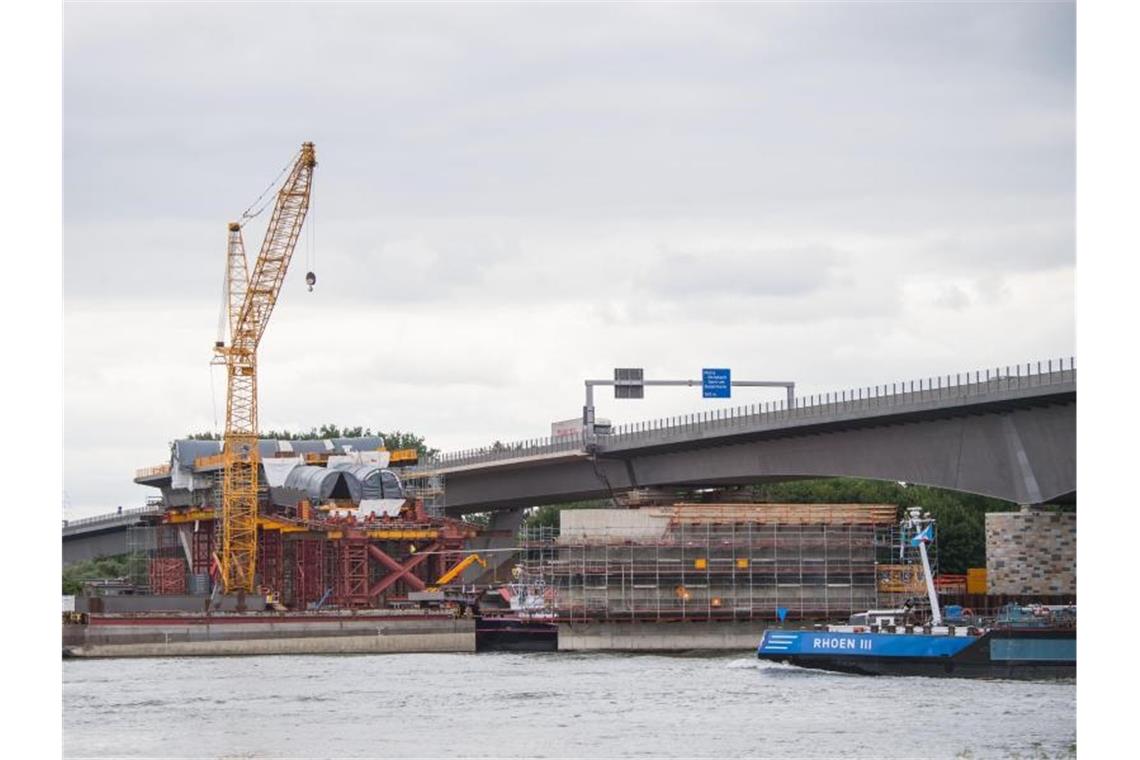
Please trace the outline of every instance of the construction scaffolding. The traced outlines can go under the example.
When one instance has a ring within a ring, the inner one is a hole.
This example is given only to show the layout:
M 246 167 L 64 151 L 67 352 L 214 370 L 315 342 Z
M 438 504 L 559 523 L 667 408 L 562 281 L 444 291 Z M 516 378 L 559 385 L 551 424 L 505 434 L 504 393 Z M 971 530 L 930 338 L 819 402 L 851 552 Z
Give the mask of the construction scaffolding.
M 784 617 L 793 620 L 828 620 L 885 605 L 894 606 L 922 593 L 920 570 L 916 577 L 910 565 L 914 553 L 901 538 L 896 507 L 889 505 L 771 504 L 681 504 L 671 507 L 634 510 L 583 510 L 562 512 L 562 529 L 532 528 L 523 532 L 522 574 L 544 584 L 549 608 L 561 621 L 751 620 Z
M 133 526 L 127 529 L 128 571 L 131 582 L 137 590 L 157 595 L 183 594 L 187 593 L 187 574 L 186 551 L 180 539 L 178 530 L 175 526 L 158 525 L 154 526 Z
M 140 592 L 145 592 L 149 587 L 149 563 L 156 545 L 156 526 L 129 526 L 126 532 L 127 558 L 127 572 L 132 585 Z

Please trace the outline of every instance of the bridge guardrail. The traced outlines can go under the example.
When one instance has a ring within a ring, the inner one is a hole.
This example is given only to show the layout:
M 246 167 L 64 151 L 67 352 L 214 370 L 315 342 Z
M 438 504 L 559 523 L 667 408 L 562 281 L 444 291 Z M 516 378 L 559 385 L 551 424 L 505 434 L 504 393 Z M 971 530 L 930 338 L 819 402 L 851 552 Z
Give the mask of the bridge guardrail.
M 733 407 L 617 425 L 609 434 L 595 437 L 600 449 L 634 447 L 640 439 L 652 439 L 657 442 L 671 434 L 686 437 L 702 431 L 734 426 L 818 417 L 840 416 L 854 411 L 917 406 L 929 402 L 973 398 L 998 392 L 1074 383 L 1076 378 L 1075 357 L 936 376 L 797 397 L 790 407 L 784 400 Z M 414 478 L 417 471 L 425 472 L 490 462 L 585 450 L 585 435 L 578 434 L 553 438 L 537 438 L 445 453 L 408 471 L 408 477 Z
M 63 528 L 67 529 L 107 522 L 107 523 L 116 522 L 125 518 L 154 514 L 161 514 L 163 507 L 145 506 L 90 517 L 71 520 L 64 520 Z
M 135 479 L 140 479 L 158 476 L 166 475 L 170 473 L 171 467 L 170 463 L 163 463 L 163 464 L 142 468 L 136 470 Z

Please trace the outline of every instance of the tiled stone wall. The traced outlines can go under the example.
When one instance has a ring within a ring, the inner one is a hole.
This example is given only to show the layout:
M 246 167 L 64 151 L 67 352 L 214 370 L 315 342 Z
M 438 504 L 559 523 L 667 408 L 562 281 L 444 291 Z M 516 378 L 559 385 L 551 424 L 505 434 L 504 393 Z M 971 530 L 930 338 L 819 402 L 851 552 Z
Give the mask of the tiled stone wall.
M 991 513 L 985 517 L 987 584 L 989 594 L 1076 594 L 1076 513 L 1029 512 Z

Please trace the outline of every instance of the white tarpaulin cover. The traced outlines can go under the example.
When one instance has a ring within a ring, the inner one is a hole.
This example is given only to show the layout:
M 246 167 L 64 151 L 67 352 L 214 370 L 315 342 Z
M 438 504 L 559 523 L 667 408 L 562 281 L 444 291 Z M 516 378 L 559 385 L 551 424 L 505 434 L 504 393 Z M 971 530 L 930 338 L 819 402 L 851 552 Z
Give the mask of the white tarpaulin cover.
M 284 486 L 289 473 L 294 468 L 304 463 L 303 457 L 277 457 L 263 459 L 261 462 L 268 485 L 272 487 L 279 487 Z
M 379 468 L 386 468 L 389 464 L 391 454 L 387 451 L 354 451 L 348 454 L 336 455 L 330 455 L 328 459 L 328 466 L 335 469 L 339 465 L 368 465 Z
M 364 515 L 371 513 L 375 513 L 376 515 L 397 516 L 401 508 L 405 503 L 406 499 L 365 499 L 360 502 L 359 514 Z

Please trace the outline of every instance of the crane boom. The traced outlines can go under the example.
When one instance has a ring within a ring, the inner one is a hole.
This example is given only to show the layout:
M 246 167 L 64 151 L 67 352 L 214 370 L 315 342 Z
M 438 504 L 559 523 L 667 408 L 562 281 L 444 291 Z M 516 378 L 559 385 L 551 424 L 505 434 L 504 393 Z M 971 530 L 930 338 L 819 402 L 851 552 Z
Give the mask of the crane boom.
M 227 303 L 230 321 L 230 344 L 215 344 L 215 354 L 227 366 L 227 407 L 223 449 L 223 467 L 220 572 L 224 592 L 254 591 L 256 567 L 259 463 L 257 404 L 257 348 L 273 309 L 309 207 L 313 169 L 316 165 L 314 144 L 306 142 L 278 194 L 260 251 L 251 275 L 246 278 L 246 258 L 239 223 L 230 223 L 227 252 Z
M 240 224 L 230 222 L 227 251 L 226 288 L 226 302 L 230 341 L 232 345 L 235 328 L 239 321 L 248 286 L 247 262 Z
M 313 167 L 317 166 L 313 142 L 303 143 L 301 151 L 279 193 L 259 255 L 250 278 L 233 343 L 235 347 L 249 347 L 255 350 L 273 309 L 309 207 Z

